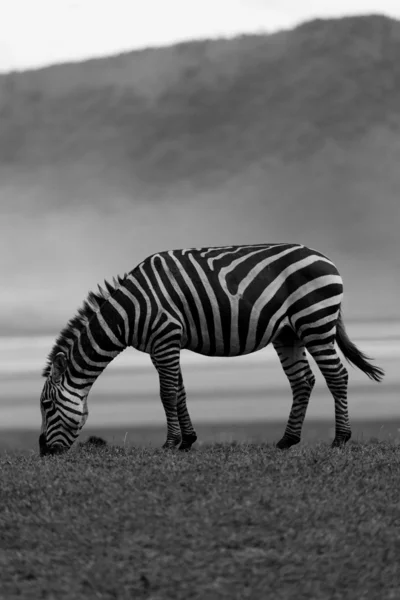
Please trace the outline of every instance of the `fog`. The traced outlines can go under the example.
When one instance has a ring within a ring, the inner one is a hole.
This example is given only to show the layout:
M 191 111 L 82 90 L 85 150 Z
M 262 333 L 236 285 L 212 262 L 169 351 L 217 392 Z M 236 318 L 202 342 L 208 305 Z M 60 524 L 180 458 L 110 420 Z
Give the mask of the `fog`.
M 348 330 L 362 350 L 366 347 L 388 374 L 381 386 L 368 382 L 361 373 L 351 371 L 353 407 L 358 416 L 396 415 L 397 364 L 399 347 L 400 247 L 400 170 L 398 78 L 398 23 L 376 17 L 356 21 L 353 30 L 346 21 L 314 23 L 274 37 L 252 36 L 230 40 L 206 41 L 89 62 L 0 77 L 0 372 L 0 427 L 38 427 L 41 371 L 56 336 L 99 283 L 128 272 L 151 253 L 176 248 L 276 242 L 300 242 L 325 254 L 336 264 L 344 280 L 343 308 Z M 272 349 L 266 349 L 266 372 L 258 358 L 221 362 L 202 370 L 196 361 L 188 366 L 188 393 L 197 419 L 282 419 L 288 414 L 291 392 Z M 132 368 L 122 359 L 99 379 L 93 392 L 93 423 L 163 421 L 157 387 L 157 377 L 147 359 L 145 376 L 137 354 L 130 352 Z M 333 406 L 320 375 L 310 416 L 331 419 Z M 130 413 L 130 401 L 137 407 Z

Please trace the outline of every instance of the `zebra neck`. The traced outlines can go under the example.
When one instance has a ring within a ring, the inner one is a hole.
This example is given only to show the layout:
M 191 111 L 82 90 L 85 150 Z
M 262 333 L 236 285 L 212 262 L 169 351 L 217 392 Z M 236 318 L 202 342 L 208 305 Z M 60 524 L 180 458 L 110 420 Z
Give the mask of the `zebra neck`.
M 103 305 L 102 310 L 97 313 L 87 324 L 74 341 L 71 351 L 71 370 L 74 378 L 79 387 L 89 390 L 98 377 L 115 357 L 119 355 L 127 346 L 126 339 L 130 333 L 124 329 L 113 316 L 107 306 Z

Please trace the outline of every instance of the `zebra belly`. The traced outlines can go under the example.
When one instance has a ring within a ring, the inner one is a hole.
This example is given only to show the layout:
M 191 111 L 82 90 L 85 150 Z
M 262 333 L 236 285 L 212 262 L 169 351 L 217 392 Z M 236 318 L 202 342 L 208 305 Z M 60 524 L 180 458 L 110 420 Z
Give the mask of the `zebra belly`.
M 246 355 L 259 350 L 267 346 L 278 333 L 287 323 L 286 315 L 281 316 L 277 319 L 258 314 L 254 316 L 251 305 L 244 305 L 240 310 L 227 313 L 219 313 L 219 317 L 215 319 L 214 327 L 212 328 L 205 322 L 201 323 L 202 327 L 198 329 L 195 336 L 188 336 L 184 348 L 206 356 L 229 357 Z

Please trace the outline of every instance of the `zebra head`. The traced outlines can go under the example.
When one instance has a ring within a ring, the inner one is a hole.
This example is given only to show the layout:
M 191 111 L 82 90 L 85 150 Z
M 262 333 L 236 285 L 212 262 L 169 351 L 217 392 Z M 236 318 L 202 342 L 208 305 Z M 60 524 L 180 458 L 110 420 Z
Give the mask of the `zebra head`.
M 40 456 L 65 452 L 71 447 L 86 421 L 88 413 L 87 408 L 87 389 L 77 389 L 72 386 L 71 379 L 68 374 L 68 360 L 65 352 L 58 352 L 54 358 L 50 367 L 41 395 L 40 404 L 42 419 L 41 432 L 39 438 Z

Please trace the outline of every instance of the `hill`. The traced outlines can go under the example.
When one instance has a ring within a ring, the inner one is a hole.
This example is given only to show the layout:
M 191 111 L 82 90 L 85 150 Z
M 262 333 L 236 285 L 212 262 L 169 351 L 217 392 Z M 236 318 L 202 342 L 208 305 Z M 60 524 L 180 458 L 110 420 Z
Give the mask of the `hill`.
M 0 76 L 0 150 L 1 250 L 6 288 L 0 295 L 4 324 L 11 313 L 27 327 L 36 317 L 60 325 L 86 292 L 101 278 L 130 268 L 148 253 L 169 247 L 282 240 L 301 241 L 331 255 L 345 274 L 350 301 L 347 309 L 354 315 L 398 315 L 397 301 L 399 289 L 400 151 L 400 23 L 379 15 L 307 22 L 292 30 L 269 35 L 248 35 L 229 40 L 207 40 L 158 49 L 147 49 L 111 57 Z

